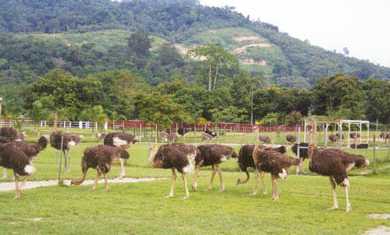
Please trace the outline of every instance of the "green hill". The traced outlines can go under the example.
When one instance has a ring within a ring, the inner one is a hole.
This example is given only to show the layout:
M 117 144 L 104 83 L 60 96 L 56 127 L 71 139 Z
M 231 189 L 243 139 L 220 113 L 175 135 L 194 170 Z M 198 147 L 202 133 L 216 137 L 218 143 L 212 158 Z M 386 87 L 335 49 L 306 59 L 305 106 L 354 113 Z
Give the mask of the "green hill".
M 60 64 L 67 70 L 78 75 L 109 69 L 134 69 L 132 64 L 121 63 L 126 56 L 127 39 L 131 32 L 141 29 L 153 35 L 152 44 L 154 52 L 165 43 L 173 45 L 183 56 L 188 49 L 202 44 L 213 43 L 220 44 L 238 57 L 242 67 L 250 72 L 285 86 L 310 86 L 318 79 L 340 73 L 352 74 L 362 79 L 373 77 L 380 79 L 390 79 L 390 69 L 361 60 L 328 51 L 291 37 L 285 33 L 279 32 L 278 27 L 263 22 L 253 21 L 229 8 L 217 8 L 201 6 L 196 0 L 130 0 L 119 3 L 108 0 L 32 0 L 28 1 L 16 0 L 0 0 L 0 40 L 0 72 L 7 77 L 18 69 L 18 74 L 11 79 L 25 79 L 25 73 L 31 72 L 28 76 L 34 79 Z M 145 71 L 146 77 L 151 72 Z M 34 58 L 40 58 L 39 62 Z M 26 71 L 20 74 L 20 70 Z

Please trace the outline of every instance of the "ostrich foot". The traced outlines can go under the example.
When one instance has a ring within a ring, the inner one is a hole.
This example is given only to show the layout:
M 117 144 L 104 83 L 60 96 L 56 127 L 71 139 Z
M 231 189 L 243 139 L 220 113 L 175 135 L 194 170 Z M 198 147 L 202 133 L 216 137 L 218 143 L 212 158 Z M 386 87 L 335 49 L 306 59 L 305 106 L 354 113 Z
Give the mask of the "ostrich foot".
M 225 192 L 225 188 L 223 186 L 221 189 L 220 187 L 220 192 Z
M 197 190 L 197 186 L 193 185 L 192 184 L 192 189 L 195 193 Z
M 347 204 L 346 209 L 346 211 L 347 213 L 352 211 L 352 207 L 351 204 Z
M 185 200 L 189 199 L 189 196 L 185 196 L 184 195 L 183 200 Z
M 172 194 L 170 194 L 165 197 L 166 198 L 173 198 L 175 196 Z
M 272 198 L 273 201 L 278 201 L 279 200 L 279 196 L 275 196 L 273 197 Z

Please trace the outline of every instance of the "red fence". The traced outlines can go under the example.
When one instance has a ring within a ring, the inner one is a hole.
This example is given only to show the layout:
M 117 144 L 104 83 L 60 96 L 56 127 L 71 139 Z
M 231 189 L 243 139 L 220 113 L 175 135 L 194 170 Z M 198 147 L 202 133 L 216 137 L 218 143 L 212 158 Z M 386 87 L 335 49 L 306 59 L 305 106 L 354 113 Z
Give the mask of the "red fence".
M 247 123 L 209 123 L 204 125 L 196 124 L 190 124 L 176 123 L 171 126 L 171 130 L 177 130 L 178 128 L 182 128 L 193 131 L 202 131 L 206 129 L 206 127 L 216 130 L 218 129 L 220 130 L 232 132 L 249 133 L 257 131 L 264 132 L 292 132 L 297 130 L 297 126 L 288 126 L 284 125 L 272 126 L 252 125 Z M 147 123 L 141 120 L 125 120 L 121 121 L 109 122 L 109 127 L 112 127 L 114 129 L 145 128 L 156 128 L 156 125 L 154 124 Z

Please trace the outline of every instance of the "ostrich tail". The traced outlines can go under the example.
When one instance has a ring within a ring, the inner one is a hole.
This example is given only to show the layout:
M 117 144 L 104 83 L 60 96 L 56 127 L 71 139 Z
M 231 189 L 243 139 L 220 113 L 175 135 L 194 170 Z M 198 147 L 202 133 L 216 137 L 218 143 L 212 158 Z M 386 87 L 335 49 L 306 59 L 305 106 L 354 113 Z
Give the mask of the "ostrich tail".
M 87 174 L 83 174 L 82 178 L 81 179 L 73 180 L 71 181 L 71 185 L 80 185 L 85 181 L 86 175 Z
M 87 163 L 84 158 L 82 161 L 82 171 L 83 175 L 81 179 L 76 180 L 72 180 L 71 183 L 71 185 L 80 185 L 85 181 L 87 173 L 88 168 Z
M 250 177 L 250 175 L 248 171 L 246 169 L 245 171 L 246 175 L 246 179 L 245 180 L 241 180 L 240 177 L 237 181 L 237 185 L 244 184 L 245 184 L 249 181 Z
M 45 136 L 41 136 L 38 140 L 38 142 L 37 142 L 40 148 L 40 150 L 44 150 L 47 146 L 48 142 L 48 140 Z

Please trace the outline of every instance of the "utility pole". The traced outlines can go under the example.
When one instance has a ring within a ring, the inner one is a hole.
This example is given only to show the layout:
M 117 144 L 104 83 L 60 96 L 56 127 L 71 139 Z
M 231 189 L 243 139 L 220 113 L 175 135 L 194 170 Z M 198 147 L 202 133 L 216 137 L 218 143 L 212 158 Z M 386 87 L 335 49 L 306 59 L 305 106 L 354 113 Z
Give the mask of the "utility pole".
M 253 87 L 253 83 L 251 86 L 251 105 L 250 103 L 251 107 L 251 125 L 255 124 L 254 123 L 254 96 L 253 92 L 254 94 Z
M 3 99 L 4 98 L 0 97 L 0 118 L 1 120 L 2 111 L 2 107 Z

